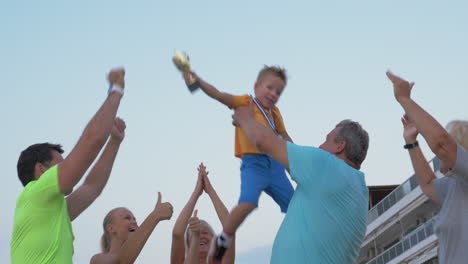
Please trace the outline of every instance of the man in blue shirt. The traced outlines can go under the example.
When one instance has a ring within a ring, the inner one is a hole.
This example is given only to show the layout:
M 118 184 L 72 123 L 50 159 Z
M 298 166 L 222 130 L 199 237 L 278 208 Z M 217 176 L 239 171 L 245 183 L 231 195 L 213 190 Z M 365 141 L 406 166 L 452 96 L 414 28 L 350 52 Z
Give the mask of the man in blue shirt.
M 252 110 L 247 107 L 238 107 L 233 116 L 234 122 L 239 125 L 258 149 L 284 165 L 297 185 L 295 192 L 290 202 L 287 213 L 275 239 L 272 252 L 271 263 L 335 263 L 340 264 L 355 263 L 360 247 L 365 235 L 367 219 L 368 199 L 368 192 L 363 173 L 359 169 L 366 156 L 369 140 L 367 132 L 356 122 L 345 120 L 339 123 L 327 136 L 325 141 L 319 148 L 300 146 L 284 140 L 274 134 L 271 130 L 257 122 L 253 118 Z

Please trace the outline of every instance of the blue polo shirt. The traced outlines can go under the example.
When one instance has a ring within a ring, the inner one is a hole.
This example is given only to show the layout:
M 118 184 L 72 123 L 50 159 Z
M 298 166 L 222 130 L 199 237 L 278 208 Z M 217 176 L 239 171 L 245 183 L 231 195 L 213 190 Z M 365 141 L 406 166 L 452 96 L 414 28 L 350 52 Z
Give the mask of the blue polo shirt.
M 301 146 L 288 142 L 287 146 L 290 174 L 297 185 L 286 215 L 275 239 L 272 252 L 271 263 L 275 264 L 280 263 L 335 263 L 340 264 L 355 263 L 366 231 L 368 204 L 368 191 L 362 172 L 351 167 L 342 160 L 331 154 L 318 148 Z

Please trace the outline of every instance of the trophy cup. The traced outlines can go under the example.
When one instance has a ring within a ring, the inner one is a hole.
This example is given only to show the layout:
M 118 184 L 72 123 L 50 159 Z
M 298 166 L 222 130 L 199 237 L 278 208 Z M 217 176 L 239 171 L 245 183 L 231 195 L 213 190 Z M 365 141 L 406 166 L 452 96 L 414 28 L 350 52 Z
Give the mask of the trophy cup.
M 184 52 L 176 52 L 176 53 L 173 58 L 173 62 L 179 71 L 185 74 L 190 72 L 190 65 L 189 56 Z M 192 93 L 199 88 L 199 83 L 190 73 L 189 76 L 189 81 L 187 86 L 190 92 L 192 92 Z

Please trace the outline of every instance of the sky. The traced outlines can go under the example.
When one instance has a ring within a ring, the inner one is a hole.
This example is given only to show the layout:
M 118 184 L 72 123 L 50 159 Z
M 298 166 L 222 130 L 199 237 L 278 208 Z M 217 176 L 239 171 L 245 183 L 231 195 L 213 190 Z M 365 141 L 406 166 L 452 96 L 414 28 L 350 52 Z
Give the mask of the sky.
M 281 65 L 288 70 L 289 82 L 278 104 L 289 134 L 298 145 L 319 146 L 329 131 L 342 119 L 358 120 L 370 134 L 370 148 L 362 168 L 368 185 L 400 184 L 413 174 L 409 158 L 403 148 L 401 118 L 403 111 L 394 99 L 392 87 L 384 74 L 388 69 L 416 83 L 411 96 L 443 125 L 454 119 L 468 119 L 466 100 L 468 93 L 468 1 L 384 1 L 262 1 L 141 1 L 20 1 L 0 2 L 0 72 L 2 88 L 0 111 L 3 115 L 0 137 L 4 140 L 0 157 L 3 173 L 0 212 L 0 263 L 8 263 L 15 202 L 23 188 L 16 175 L 16 163 L 21 151 L 32 144 L 40 142 L 61 143 L 68 154 L 78 139 L 86 124 L 105 99 L 107 90 L 106 74 L 112 67 L 123 66 L 126 70 L 126 91 L 118 113 L 127 123 L 126 138 L 122 144 L 109 182 L 96 202 L 72 223 L 74 232 L 74 263 L 87 263 L 98 251 L 104 215 L 114 207 L 125 206 L 133 212 L 140 224 L 153 208 L 160 190 L 163 200 L 173 203 L 174 213 L 172 220 L 158 223 L 136 263 L 169 262 L 171 231 L 176 218 L 194 189 L 198 163 L 205 162 L 213 185 L 228 208 L 232 208 L 237 202 L 240 186 L 239 160 L 234 157 L 234 129 L 231 123 L 231 111 L 201 92 L 190 93 L 170 59 L 176 51 L 185 51 L 190 55 L 193 71 L 221 90 L 235 94 L 252 94 L 257 72 L 265 65 Z M 258 209 L 246 220 L 237 233 L 237 263 L 268 263 L 274 238 L 283 218 L 278 206 L 266 195 L 262 195 Z M 208 196 L 203 194 L 196 207 L 200 218 L 205 219 L 219 232 L 221 227 Z M 428 159 L 434 157 L 421 137 L 420 142 Z

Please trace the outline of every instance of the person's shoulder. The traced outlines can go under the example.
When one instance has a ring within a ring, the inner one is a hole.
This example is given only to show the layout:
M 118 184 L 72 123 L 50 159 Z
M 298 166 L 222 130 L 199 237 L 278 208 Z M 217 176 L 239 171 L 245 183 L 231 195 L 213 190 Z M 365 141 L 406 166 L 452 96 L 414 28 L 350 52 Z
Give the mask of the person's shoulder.
M 468 152 L 464 147 L 459 144 L 457 144 L 456 160 L 454 165 L 451 171 L 458 176 L 461 176 L 466 183 L 468 183 Z
M 249 102 L 253 99 L 251 99 L 250 95 L 244 94 L 246 95 L 233 95 L 233 106 L 230 108 L 236 108 L 240 106 L 247 106 L 251 103 Z
M 41 192 L 46 190 L 59 192 L 58 171 L 58 165 L 54 165 L 48 169 L 36 180 L 29 183 L 24 189 L 28 189 L 28 192 L 40 191 Z
M 102 255 L 104 254 L 102 253 L 98 253 L 100 254 L 96 254 L 91 258 L 90 263 L 91 264 L 95 264 L 99 263 L 99 259 L 100 260 Z
M 316 151 L 321 152 L 323 151 L 324 152 L 322 149 L 316 147 L 310 146 L 301 145 L 291 142 L 288 141 L 287 143 L 287 147 L 290 148 L 300 149 L 302 150 L 316 152 Z
M 468 150 L 465 149 L 463 145 L 457 144 L 457 153 L 456 151 L 457 156 L 456 165 L 457 165 L 464 164 L 462 165 L 468 164 Z
M 27 187 L 34 185 L 35 180 L 34 182 L 32 182 L 28 183 L 28 185 L 24 187 L 20 194 L 18 196 L 16 200 L 16 208 L 18 208 L 22 205 L 27 201 L 30 190 L 31 187 Z
M 48 181 L 52 179 L 58 175 L 58 164 L 55 165 L 49 168 L 41 175 L 37 181 Z
M 350 172 L 349 177 L 355 180 L 353 181 L 360 186 L 365 192 L 366 193 L 368 193 L 368 190 L 365 177 L 365 173 L 362 171 L 358 169 L 352 167 L 347 164 L 346 164 L 348 167 L 348 171 Z
M 236 99 L 244 105 L 248 105 L 252 100 L 252 97 L 251 96 L 247 94 L 242 94 L 244 95 L 234 95 L 234 98 L 238 98 Z
M 114 255 L 106 253 L 98 253 L 93 256 L 90 261 L 90 264 L 100 264 L 113 263 L 112 260 L 114 259 Z
M 287 146 L 288 154 L 289 154 L 296 157 L 312 158 L 311 157 L 317 158 L 318 157 L 326 157 L 329 153 L 319 148 L 311 146 L 308 146 L 298 145 L 292 142 L 287 142 Z

